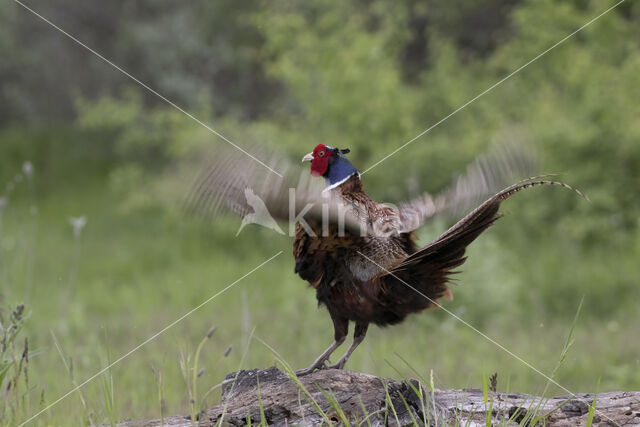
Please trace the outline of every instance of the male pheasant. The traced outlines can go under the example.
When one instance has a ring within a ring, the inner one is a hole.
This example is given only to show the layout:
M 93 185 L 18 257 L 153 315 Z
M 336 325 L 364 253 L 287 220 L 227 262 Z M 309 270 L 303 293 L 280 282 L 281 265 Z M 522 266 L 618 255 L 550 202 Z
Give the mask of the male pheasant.
M 215 161 L 213 166 L 198 180 L 191 206 L 202 212 L 215 212 L 223 204 L 242 216 L 251 211 L 242 195 L 246 187 L 254 188 L 274 218 L 297 221 L 293 246 L 296 273 L 314 288 L 319 304 L 326 306 L 334 325 L 334 342 L 308 368 L 297 371 L 298 376 L 329 367 L 342 369 L 352 353 L 365 337 L 369 325 L 387 326 L 402 322 L 409 314 L 439 306 L 439 299 L 452 296 L 447 284 L 452 270 L 465 263 L 465 248 L 497 220 L 500 203 L 520 190 L 539 185 L 557 185 L 572 188 L 562 183 L 530 178 L 495 193 L 429 244 L 421 248 L 416 243 L 414 231 L 435 215 L 456 210 L 482 195 L 496 191 L 513 173 L 532 169 L 528 157 L 518 152 L 503 151 L 498 157 L 480 159 L 450 189 L 435 197 L 425 194 L 396 207 L 375 202 L 365 193 L 359 172 L 345 156 L 350 152 L 319 143 L 313 151 L 303 157 L 303 162 L 309 161 L 311 177 L 324 177 L 324 189 L 319 188 L 303 175 L 296 179 L 289 176 L 281 178 L 235 153 Z M 355 323 L 353 343 L 335 365 L 327 366 L 330 355 L 345 341 L 350 321 Z M 271 166 L 281 170 L 287 166 L 279 157 Z

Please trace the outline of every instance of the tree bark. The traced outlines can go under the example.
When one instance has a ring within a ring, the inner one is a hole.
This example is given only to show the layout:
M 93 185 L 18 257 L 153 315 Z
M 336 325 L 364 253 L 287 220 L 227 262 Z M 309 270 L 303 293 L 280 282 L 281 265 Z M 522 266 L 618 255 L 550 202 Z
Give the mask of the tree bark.
M 476 426 L 487 425 L 487 418 L 494 425 L 535 425 L 560 426 L 585 426 L 589 415 L 589 407 L 595 396 L 588 393 L 550 398 L 545 398 L 518 393 L 504 393 L 487 390 L 487 402 L 481 389 L 439 390 L 430 391 L 416 380 L 398 382 L 361 373 L 341 370 L 322 370 L 301 378 L 298 383 L 283 372 L 273 367 L 266 370 L 245 370 L 227 375 L 223 387 L 221 404 L 199 414 L 198 425 L 213 426 L 223 420 L 222 425 L 239 426 L 259 423 L 264 419 L 270 425 L 291 425 L 312 426 L 331 423 L 340 424 L 345 418 L 353 425 L 377 426 L 446 425 Z M 593 426 L 640 426 L 640 392 L 609 392 L 597 394 Z M 159 420 L 126 422 L 120 425 L 129 427 L 176 426 L 193 426 L 189 416 L 174 416 Z

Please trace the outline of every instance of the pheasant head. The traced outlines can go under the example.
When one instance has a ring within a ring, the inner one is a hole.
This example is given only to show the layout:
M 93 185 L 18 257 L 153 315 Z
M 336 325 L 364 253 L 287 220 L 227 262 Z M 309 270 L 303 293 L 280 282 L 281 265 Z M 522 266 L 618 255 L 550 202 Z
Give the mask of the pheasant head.
M 346 157 L 345 154 L 349 153 L 350 149 L 340 149 L 322 144 L 318 144 L 311 153 L 304 156 L 302 162 L 311 161 L 310 172 L 312 176 L 320 177 L 324 177 L 328 188 L 332 188 L 339 185 L 356 173 L 359 177 L 359 172 L 350 162 Z

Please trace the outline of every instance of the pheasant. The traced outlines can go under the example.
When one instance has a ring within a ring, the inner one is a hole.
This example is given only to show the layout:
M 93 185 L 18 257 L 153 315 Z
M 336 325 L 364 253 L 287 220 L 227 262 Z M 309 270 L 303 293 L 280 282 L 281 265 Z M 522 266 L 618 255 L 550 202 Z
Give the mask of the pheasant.
M 532 167 L 530 158 L 517 150 L 503 150 L 496 156 L 478 159 L 468 170 L 466 175 L 458 179 L 451 188 L 436 196 L 425 194 L 396 207 L 375 202 L 364 191 L 360 173 L 347 158 L 348 150 L 319 144 L 301 160 L 310 163 L 310 175 L 279 177 L 258 165 L 234 153 L 216 160 L 211 168 L 197 181 L 190 206 L 200 212 L 215 214 L 223 204 L 242 217 L 250 210 L 242 196 L 244 189 L 253 188 L 274 218 L 288 220 L 294 235 L 293 252 L 295 263 L 294 272 L 314 287 L 319 305 L 326 306 L 334 326 L 334 342 L 307 368 L 297 371 L 297 375 L 305 375 L 319 369 L 332 368 L 342 369 L 355 349 L 364 339 L 370 323 L 383 327 L 400 323 L 410 314 L 439 307 L 441 298 L 453 298 L 447 285 L 453 270 L 465 263 L 465 248 L 499 218 L 498 208 L 502 202 L 519 191 L 538 185 L 558 185 L 577 191 L 565 184 L 534 177 L 505 188 L 504 183 L 515 172 L 529 171 Z M 433 241 L 422 248 L 417 245 L 415 231 L 435 215 L 454 212 L 486 194 L 493 194 Z M 353 342 L 342 357 L 334 365 L 328 366 L 327 362 L 334 351 L 343 344 L 348 334 L 349 322 L 355 322 Z M 278 156 L 271 166 L 282 169 L 289 166 Z M 324 177 L 324 189 L 317 182 L 317 177 Z

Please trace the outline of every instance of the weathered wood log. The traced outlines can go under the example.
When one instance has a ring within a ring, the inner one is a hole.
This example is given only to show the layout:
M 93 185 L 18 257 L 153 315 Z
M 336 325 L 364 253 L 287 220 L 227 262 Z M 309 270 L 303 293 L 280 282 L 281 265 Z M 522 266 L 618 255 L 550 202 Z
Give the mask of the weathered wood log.
M 573 396 L 544 398 L 523 394 L 488 391 L 488 403 L 481 389 L 443 390 L 427 391 L 424 385 L 415 380 L 400 382 L 355 372 L 340 370 L 322 370 L 299 379 L 299 383 L 273 366 L 265 371 L 256 369 L 229 374 L 224 382 L 221 404 L 199 414 L 198 426 L 214 426 L 223 418 L 223 425 L 239 426 L 258 423 L 263 419 L 270 425 L 293 425 L 312 426 L 331 423 L 340 424 L 345 418 L 353 425 L 368 425 L 367 420 L 372 426 L 451 425 L 473 426 L 486 425 L 488 418 L 493 425 L 519 425 L 525 420 L 524 425 L 533 425 L 532 421 L 537 420 L 537 425 L 558 426 L 585 426 L 589 415 L 589 406 L 594 400 L 594 394 L 583 393 Z M 610 392 L 597 394 L 593 426 L 640 426 L 640 392 Z M 121 425 L 129 427 L 176 426 L 192 426 L 189 416 L 173 416 L 161 420 L 125 422 Z

